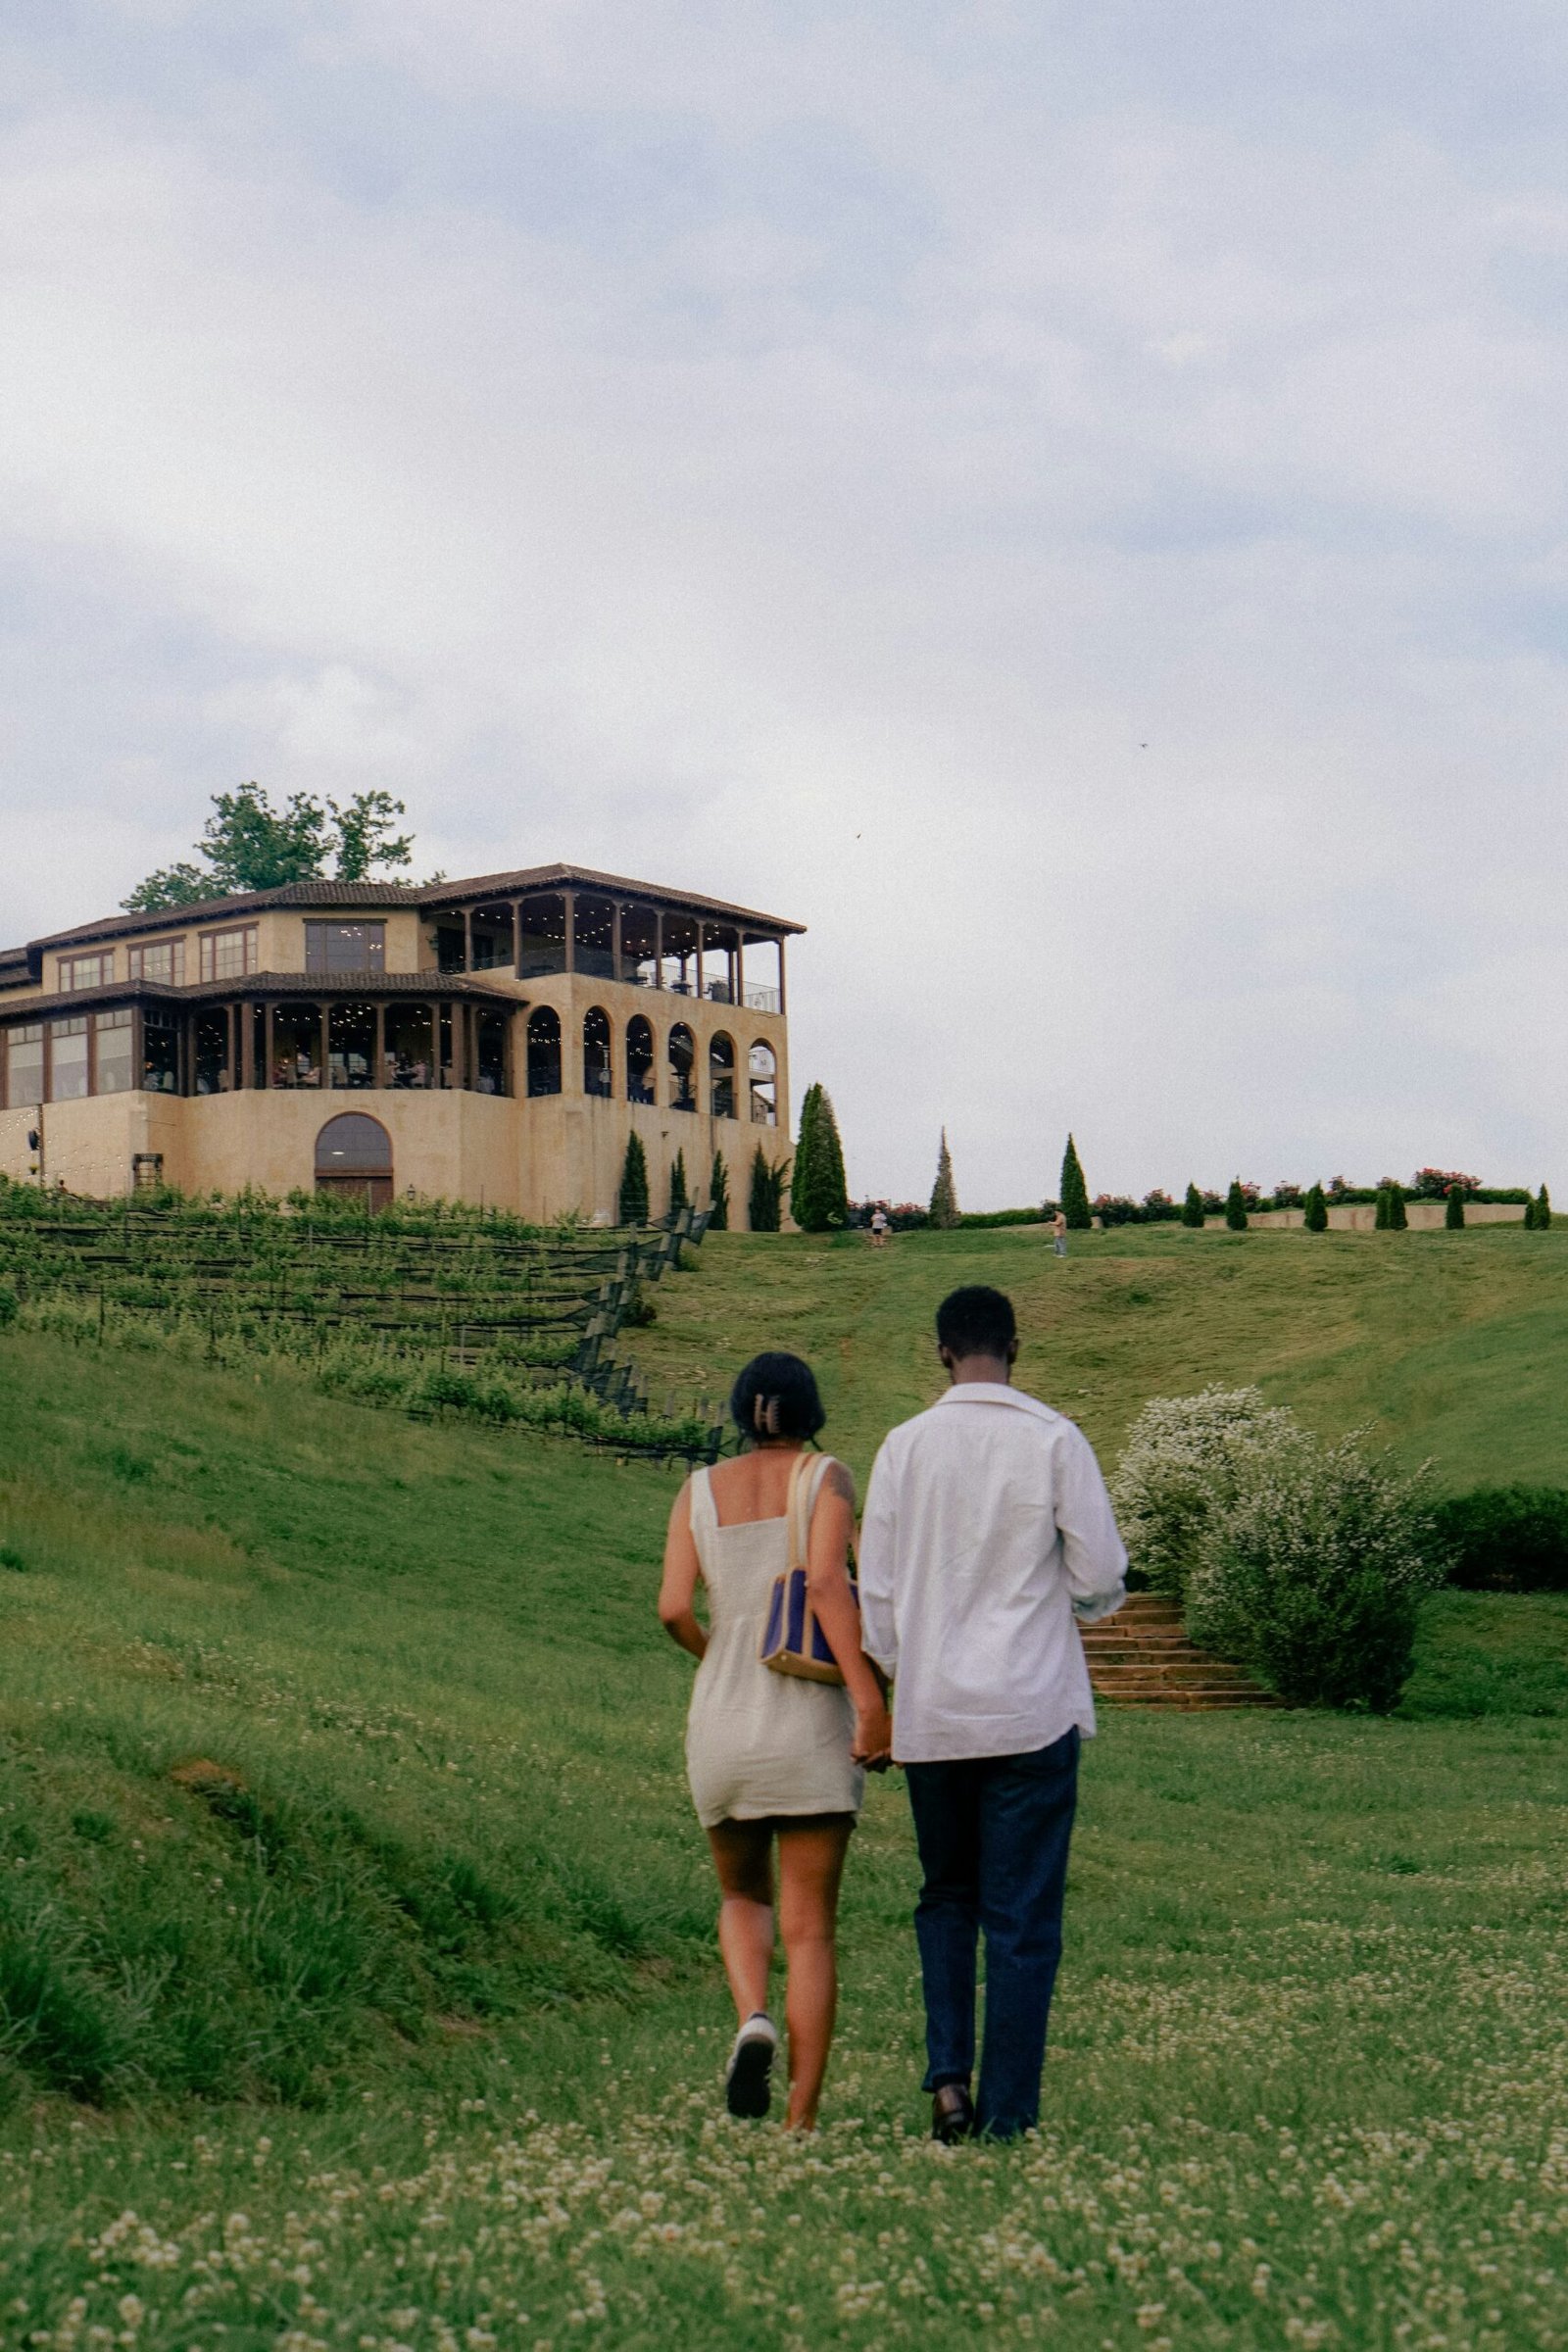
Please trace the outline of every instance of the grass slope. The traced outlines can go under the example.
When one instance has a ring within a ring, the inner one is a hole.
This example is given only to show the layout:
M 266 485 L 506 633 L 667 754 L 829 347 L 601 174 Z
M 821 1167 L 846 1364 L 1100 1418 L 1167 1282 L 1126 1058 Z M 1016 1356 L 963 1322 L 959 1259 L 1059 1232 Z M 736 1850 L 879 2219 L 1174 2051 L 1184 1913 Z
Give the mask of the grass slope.
M 1028 2152 L 937 2154 L 922 2140 L 911 1852 L 897 1783 L 874 1788 L 847 1887 L 844 2024 L 825 2134 L 807 2148 L 714 2119 L 714 2077 L 728 2035 L 705 1857 L 680 1777 L 680 1727 L 690 1670 L 659 1638 L 650 1604 L 671 1475 L 512 1435 L 416 1425 L 269 1383 L 12 1334 L 0 1348 L 0 2340 L 74 2352 L 114 2341 L 151 2352 L 447 2352 L 596 2341 L 618 2346 L 1027 2345 L 1552 2346 L 1568 2338 L 1567 1733 L 1561 1720 L 1568 1604 L 1446 1595 L 1429 1615 L 1409 1720 L 1110 1717 L 1089 1757 L 1044 2137 Z M 1421 1261 L 1129 1248 L 1039 1266 L 990 1235 L 944 1237 L 879 1261 L 808 1243 L 706 1245 L 697 1275 L 664 1289 L 649 1342 L 710 1377 L 767 1338 L 808 1345 L 833 1385 L 839 1442 L 863 1467 L 879 1421 L 930 1393 L 920 1326 L 931 1297 L 959 1275 L 1009 1280 L 1102 1441 L 1151 1389 L 1257 1372 L 1285 1395 L 1316 1365 L 1315 1413 L 1399 1377 L 1399 1329 L 1421 1349 L 1444 1321 L 1496 1334 L 1556 1265 L 1463 1236 L 1425 1315 L 1404 1288 Z M 1275 1316 L 1257 1265 L 1280 1269 Z M 1545 1445 L 1516 1465 L 1550 1476 Z
M 997 1283 L 1014 1298 L 1024 1344 L 1019 1379 L 1071 1414 L 1108 1456 L 1149 1396 L 1253 1381 L 1327 1431 L 1370 1420 L 1408 1457 L 1432 1456 L 1444 1485 L 1525 1478 L 1568 1484 L 1568 1422 L 1559 1403 L 1568 1382 L 1568 1227 L 1540 1235 L 1509 1227 L 1393 1235 L 1264 1232 L 1240 1236 L 1164 1227 L 1073 1237 L 1069 1257 L 1054 1259 L 1044 1228 L 901 1235 L 879 1253 L 860 1237 L 708 1237 L 691 1276 L 659 1293 L 657 1324 L 625 1340 L 655 1390 L 724 1392 L 741 1360 L 762 1345 L 794 1348 L 815 1364 L 831 1413 L 826 1441 L 863 1475 L 888 1422 L 924 1407 L 942 1384 L 930 1342 L 934 1307 L 947 1290 L 962 1282 Z

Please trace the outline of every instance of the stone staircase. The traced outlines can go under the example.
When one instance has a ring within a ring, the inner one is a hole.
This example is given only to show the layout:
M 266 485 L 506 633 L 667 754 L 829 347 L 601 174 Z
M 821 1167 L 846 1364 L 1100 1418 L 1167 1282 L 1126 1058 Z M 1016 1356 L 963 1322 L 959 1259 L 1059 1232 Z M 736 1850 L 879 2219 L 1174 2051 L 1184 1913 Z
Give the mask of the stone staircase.
M 1250 1707 L 1276 1707 L 1285 1703 L 1254 1682 L 1243 1668 L 1213 1659 L 1187 1638 L 1177 1604 L 1153 1593 L 1134 1592 L 1115 1615 L 1081 1629 L 1095 1697 L 1111 1703 L 1194 1711 Z

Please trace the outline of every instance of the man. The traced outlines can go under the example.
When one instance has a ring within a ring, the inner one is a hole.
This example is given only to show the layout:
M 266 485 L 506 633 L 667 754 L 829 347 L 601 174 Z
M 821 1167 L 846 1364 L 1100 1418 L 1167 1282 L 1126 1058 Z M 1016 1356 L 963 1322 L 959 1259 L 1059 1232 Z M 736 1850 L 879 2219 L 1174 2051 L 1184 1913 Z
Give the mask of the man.
M 1018 1346 L 1012 1305 L 1001 1292 L 978 1286 L 953 1292 L 937 1312 L 937 1348 L 952 1386 L 936 1405 L 889 1434 L 872 1467 L 858 1567 L 866 1649 L 895 1680 L 894 1757 L 906 1770 L 924 1882 L 915 1916 L 927 2021 L 927 2090 L 933 2094 L 933 2136 L 948 2142 L 975 2133 L 1008 2139 L 1036 2126 L 1049 2011 L 1060 1951 L 1062 1903 L 1081 1739 L 1096 1727 L 1078 1622 L 1109 1614 L 1124 1600 L 1126 1557 L 1095 1452 L 1073 1423 L 1010 1385 Z M 986 2025 L 977 2099 L 972 2097 L 977 1935 L 986 1936 Z

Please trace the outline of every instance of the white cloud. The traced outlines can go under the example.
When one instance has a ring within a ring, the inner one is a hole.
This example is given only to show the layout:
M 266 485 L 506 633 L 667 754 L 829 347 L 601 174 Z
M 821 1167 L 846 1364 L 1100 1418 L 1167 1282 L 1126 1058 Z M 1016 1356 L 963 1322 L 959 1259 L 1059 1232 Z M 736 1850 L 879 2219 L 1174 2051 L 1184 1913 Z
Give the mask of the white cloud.
M 1374 108 L 1344 105 L 1345 52 L 1257 33 L 1200 88 L 1176 34 L 1137 47 L 1127 9 L 1075 32 L 1060 12 L 637 8 L 365 0 L 226 17 L 140 0 L 101 57 L 39 39 L 21 59 L 37 100 L 0 143 L 0 490 L 5 837 L 0 927 L 17 936 L 73 919 L 190 842 L 209 792 L 254 773 L 283 791 L 390 782 L 419 821 L 421 858 L 457 872 L 564 854 L 736 896 L 808 920 L 792 995 L 798 1074 L 834 1087 L 856 1182 L 903 1193 L 925 1187 L 943 1120 L 977 1204 L 1037 1194 L 1074 1124 L 1096 1184 L 1392 1168 L 1450 1151 L 1498 1175 L 1557 1165 L 1568 1140 L 1548 1040 L 1486 1042 L 1506 1002 L 1549 1003 L 1560 983 L 1564 318 L 1549 277 L 1568 232 L 1561 156 L 1446 118 L 1419 57 L 1379 40 Z

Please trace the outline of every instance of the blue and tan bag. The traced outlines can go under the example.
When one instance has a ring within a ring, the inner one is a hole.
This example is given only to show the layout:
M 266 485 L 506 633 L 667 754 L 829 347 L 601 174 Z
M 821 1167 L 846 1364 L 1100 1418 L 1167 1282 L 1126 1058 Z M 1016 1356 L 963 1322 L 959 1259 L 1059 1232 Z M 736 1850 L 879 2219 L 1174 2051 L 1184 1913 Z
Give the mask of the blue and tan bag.
M 807 1567 L 810 1518 L 829 1456 L 808 1457 L 803 1453 L 793 1465 L 786 1503 L 788 1567 L 775 1579 L 760 1653 L 762 1665 L 784 1676 L 843 1687 L 845 1678 L 810 1604 Z M 856 1565 L 852 1550 L 849 1562 L 850 1591 L 858 1606 Z

